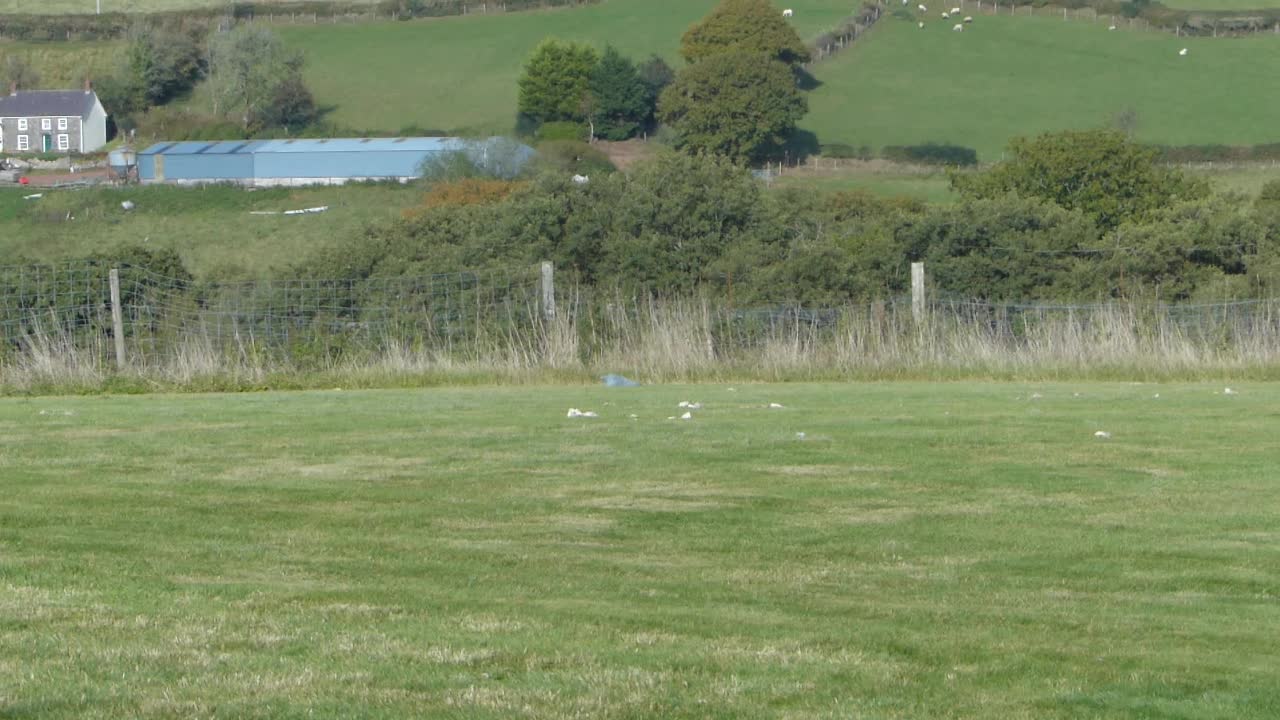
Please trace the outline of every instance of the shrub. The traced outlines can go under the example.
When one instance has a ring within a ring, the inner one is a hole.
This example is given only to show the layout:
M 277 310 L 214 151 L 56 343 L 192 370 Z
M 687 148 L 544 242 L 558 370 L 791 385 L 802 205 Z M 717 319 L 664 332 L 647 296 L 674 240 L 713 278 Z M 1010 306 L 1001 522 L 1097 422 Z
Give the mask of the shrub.
M 612 173 L 617 169 L 603 152 L 581 141 L 556 140 L 540 143 L 537 148 L 539 164 L 545 168 L 556 171 L 587 175 Z
M 867 146 L 861 146 L 857 148 L 847 144 L 841 143 L 833 143 L 820 146 L 822 156 L 827 158 L 840 159 L 861 159 L 866 160 L 872 157 L 871 149 Z
M 974 149 L 957 145 L 934 143 L 929 143 L 921 145 L 888 146 L 883 149 L 882 156 L 886 159 L 897 162 L 917 164 L 936 165 L 970 166 L 977 165 L 977 154 Z

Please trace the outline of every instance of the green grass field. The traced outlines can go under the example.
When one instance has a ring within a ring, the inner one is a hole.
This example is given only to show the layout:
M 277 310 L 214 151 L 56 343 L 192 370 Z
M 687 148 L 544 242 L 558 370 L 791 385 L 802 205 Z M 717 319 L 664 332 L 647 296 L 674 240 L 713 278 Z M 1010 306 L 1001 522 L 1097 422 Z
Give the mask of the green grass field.
M 516 81 L 531 50 L 546 36 L 588 42 L 601 48 L 608 42 L 639 61 L 655 53 L 675 62 L 680 37 L 689 25 L 704 16 L 715 4 L 714 0 L 607 0 L 604 4 L 574 9 L 446 18 L 404 23 L 377 23 L 358 25 L 280 26 L 282 36 L 307 53 L 306 78 L 320 105 L 335 107 L 328 119 L 354 128 L 394 130 L 415 123 L 421 127 L 474 132 L 507 132 L 513 127 L 517 93 Z M 805 38 L 833 27 L 854 11 L 849 3 L 836 0 L 794 0 L 795 26 Z
M 80 88 L 86 75 L 92 78 L 99 78 L 112 74 L 123 60 L 123 42 L 23 43 L 0 41 L 0 67 L 5 67 L 10 56 L 20 58 L 39 73 L 41 89 Z M 6 85 L 4 92 L 9 91 Z
M 396 217 L 401 209 L 419 202 L 423 189 L 393 185 L 372 185 L 341 188 L 274 189 L 249 191 L 233 188 L 132 187 L 89 191 L 74 190 L 0 189 L 0 253 L 10 265 L 17 259 L 44 261 L 87 256 L 125 243 L 175 249 L 195 275 L 205 277 L 234 271 L 236 275 L 258 276 L 281 270 L 324 245 L 356 235 L 371 223 Z M 328 205 L 326 214 L 287 217 L 250 215 L 250 211 L 278 211 Z M 137 208 L 129 213 L 120 208 L 121 201 L 133 200 Z M 46 197 L 28 201 L 22 196 L 42 191 Z
M 984 161 L 997 160 L 1011 136 L 1057 129 L 1108 126 L 1116 114 L 1131 108 L 1138 113 L 1138 140 L 1174 144 L 1248 144 L 1273 142 L 1279 138 L 1280 99 L 1252 91 L 1280 72 L 1280 39 L 1270 35 L 1226 40 L 1177 38 L 1163 33 L 1107 32 L 1103 25 L 1038 18 L 981 17 L 963 33 L 952 32 L 949 23 L 931 22 L 921 31 L 912 23 L 889 18 L 850 50 L 815 67 L 814 74 L 823 84 L 810 95 L 811 110 L 801 126 L 816 133 L 820 142 L 878 146 L 936 141 L 975 147 Z M 1177 55 L 1181 47 L 1190 48 L 1188 57 Z
M 908 383 L 649 387 L 631 390 L 573 387 L 221 395 L 9 398 L 0 406 L 0 716 L 42 718 L 282 717 L 591 718 L 1273 718 L 1280 714 L 1280 620 L 1274 431 L 1280 386 L 1253 383 L 1221 396 L 1221 385 Z M 685 398 L 707 404 L 691 422 L 667 421 Z M 567 420 L 569 406 L 599 410 L 597 420 Z

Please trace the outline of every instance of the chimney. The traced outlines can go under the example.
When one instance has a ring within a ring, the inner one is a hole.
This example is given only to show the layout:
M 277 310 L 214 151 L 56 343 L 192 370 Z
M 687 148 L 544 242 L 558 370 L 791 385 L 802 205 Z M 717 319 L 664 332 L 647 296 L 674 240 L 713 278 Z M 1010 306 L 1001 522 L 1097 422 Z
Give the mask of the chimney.
M 10 83 L 10 87 L 9 94 L 12 95 L 16 95 L 18 90 L 18 85 L 16 81 Z
M 87 94 L 93 92 L 93 87 L 91 79 L 90 80 L 87 76 L 84 80 L 84 92 Z

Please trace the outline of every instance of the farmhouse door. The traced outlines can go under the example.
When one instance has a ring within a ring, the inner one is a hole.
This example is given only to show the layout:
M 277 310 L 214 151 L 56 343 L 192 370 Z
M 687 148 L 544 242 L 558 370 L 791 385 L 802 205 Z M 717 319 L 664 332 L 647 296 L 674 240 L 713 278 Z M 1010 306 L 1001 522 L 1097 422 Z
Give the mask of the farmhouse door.
M 47 134 L 42 136 L 42 152 L 49 153 L 52 149 L 52 136 Z

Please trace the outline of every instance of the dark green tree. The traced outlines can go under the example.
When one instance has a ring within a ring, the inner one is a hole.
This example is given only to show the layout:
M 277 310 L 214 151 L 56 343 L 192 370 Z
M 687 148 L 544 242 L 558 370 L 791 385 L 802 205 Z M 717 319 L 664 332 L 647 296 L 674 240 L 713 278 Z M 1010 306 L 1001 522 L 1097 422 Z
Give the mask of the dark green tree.
M 757 53 L 734 51 L 714 55 L 684 69 L 659 99 L 659 119 L 677 129 L 677 147 L 695 153 L 706 152 L 724 155 L 737 162 L 759 160 L 777 151 L 808 108 L 806 99 L 797 87 L 794 74 L 788 66 Z
M 1181 200 L 1201 198 L 1208 194 L 1208 184 L 1187 176 L 1179 170 L 1157 164 L 1155 151 L 1130 142 L 1121 132 L 1110 130 L 1048 132 L 1035 138 L 1016 138 L 1010 144 L 1010 159 L 983 173 L 953 176 L 952 186 L 963 195 L 976 198 L 989 198 L 1009 193 L 1049 200 L 1068 210 L 1079 209 L 1091 217 L 1104 231 L 1127 221 L 1142 221 L 1158 209 L 1168 207 Z
M 549 38 L 541 42 L 532 53 L 518 82 L 518 114 L 541 122 L 583 119 L 589 93 L 592 72 L 598 61 L 598 55 L 592 47 L 578 43 L 564 42 Z
M 206 52 L 202 39 L 199 34 L 141 26 L 134 29 L 131 33 L 126 55 L 127 60 L 124 78 L 145 100 L 148 105 L 160 105 L 191 89 L 203 73 Z
M 762 54 L 788 65 L 796 65 L 810 61 L 810 53 L 796 32 L 769 0 L 722 0 L 707 17 L 692 26 L 682 37 L 681 55 L 690 63 L 696 63 L 718 54 L 730 51 L 744 51 Z
M 645 121 L 650 112 L 649 89 L 639 76 L 633 63 L 610 45 L 606 49 L 591 74 L 589 87 L 593 102 L 594 115 L 593 122 L 595 135 L 610 140 L 624 140 L 634 135 Z
M 272 90 L 270 101 L 259 113 L 259 122 L 263 128 L 275 127 L 282 128 L 290 132 L 295 132 L 309 124 L 316 118 L 317 110 L 312 93 L 302 79 L 300 73 L 290 73 L 280 80 Z
M 652 127 L 656 122 L 657 104 L 663 90 L 673 82 L 677 75 L 667 62 L 657 55 L 653 55 L 636 66 L 637 74 L 646 87 L 647 95 L 648 114 L 645 119 L 645 126 Z

